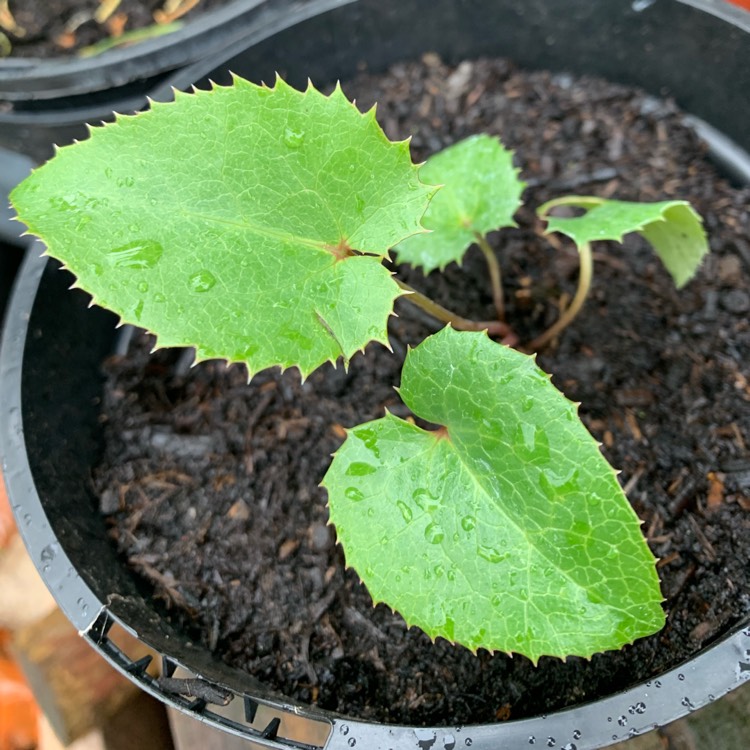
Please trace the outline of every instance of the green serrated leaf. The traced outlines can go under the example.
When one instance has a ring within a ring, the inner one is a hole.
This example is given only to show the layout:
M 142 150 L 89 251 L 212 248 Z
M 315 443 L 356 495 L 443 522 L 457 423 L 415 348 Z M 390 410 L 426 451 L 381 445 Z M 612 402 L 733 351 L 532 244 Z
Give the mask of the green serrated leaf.
M 520 205 L 520 197 L 525 185 L 517 177 L 518 171 L 512 164 L 512 152 L 506 150 L 496 138 L 485 135 L 477 135 L 466 139 L 429 158 L 420 170 L 420 178 L 431 184 L 439 184 L 443 186 L 431 202 L 423 221 L 424 227 L 432 231 L 428 234 L 415 235 L 402 242 L 395 248 L 399 261 L 423 267 L 427 274 L 436 268 L 442 269 L 453 260 L 460 263 L 468 247 L 476 241 L 476 233 L 483 235 L 492 230 L 516 225 L 512 217 Z
M 539 208 L 538 215 L 548 221 L 548 232 L 560 232 L 574 240 L 578 246 L 598 240 L 610 240 L 621 241 L 626 233 L 637 232 L 650 242 L 673 278 L 677 287 L 681 288 L 692 278 L 709 248 L 701 218 L 686 201 L 669 201 L 653 203 L 627 202 L 590 197 L 569 196 L 551 201 Z M 551 217 L 547 214 L 553 207 L 561 205 L 573 206 L 587 210 L 584 215 L 576 217 Z
M 178 95 L 174 104 L 154 103 L 150 111 L 92 130 L 90 139 L 63 149 L 13 191 L 12 202 L 22 220 L 78 278 L 78 284 L 123 319 L 157 333 L 160 346 L 196 346 L 199 359 L 216 358 L 246 362 L 252 373 L 272 365 L 297 366 L 305 375 L 327 360 L 346 359 L 373 339 L 387 344 L 386 323 L 400 290 L 380 260 L 403 237 L 422 231 L 420 220 L 435 189 L 420 183 L 406 142 L 389 143 L 371 111 L 362 115 L 338 88 L 328 97 L 309 87 L 303 94 L 278 79 L 274 88 L 260 87 L 237 78 L 233 86 Z
M 402 372 L 401 397 L 416 415 L 444 427 L 429 432 L 392 415 L 351 429 L 323 481 L 329 493 L 330 514 L 350 565 L 356 569 L 375 601 L 384 601 L 432 637 L 441 636 L 469 647 L 521 653 L 536 661 L 541 655 L 583 656 L 618 647 L 661 629 L 664 619 L 655 562 L 639 529 L 640 523 L 598 447 L 577 416 L 577 407 L 558 392 L 530 357 L 492 342 L 482 333 L 459 333 L 448 327 L 409 352 Z

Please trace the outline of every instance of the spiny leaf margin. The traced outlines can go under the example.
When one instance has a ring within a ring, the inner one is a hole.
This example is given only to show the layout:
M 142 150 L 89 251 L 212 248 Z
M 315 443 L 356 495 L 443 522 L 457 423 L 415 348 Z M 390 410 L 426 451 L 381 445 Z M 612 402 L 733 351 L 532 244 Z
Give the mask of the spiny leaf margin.
M 375 602 L 384 602 L 433 638 L 441 637 L 468 647 L 524 654 L 535 662 L 542 656 L 587 656 L 621 646 L 662 628 L 664 619 L 655 562 L 640 531 L 640 524 L 597 444 L 577 417 L 577 406 L 561 395 L 529 356 L 490 341 L 485 334 L 457 332 L 448 327 L 409 352 L 402 374 L 401 396 L 414 414 L 446 429 L 430 432 L 391 414 L 351 429 L 322 482 L 329 494 L 329 512 L 348 561 L 365 583 Z
M 298 367 L 304 377 L 324 362 L 348 359 L 372 340 L 388 346 L 386 326 L 396 298 L 403 293 L 380 261 L 401 238 L 423 230 L 420 220 L 436 188 L 421 184 L 406 141 L 390 143 L 377 123 L 374 109 L 361 114 L 338 87 L 327 97 L 311 85 L 301 93 L 277 78 L 273 89 L 236 78 L 232 84 L 190 94 L 176 91 L 174 103 L 152 103 L 150 110 L 90 130 L 90 139 L 65 147 L 14 190 L 10 198 L 20 217 L 77 278 L 76 284 L 90 293 L 95 303 L 113 310 L 122 320 L 153 331 L 160 347 L 195 346 L 198 358 L 245 362 L 251 374 L 271 366 Z M 267 176 L 270 163 L 277 172 L 275 182 Z M 340 205 L 329 206 L 332 194 Z
M 443 270 L 447 264 L 454 261 L 460 264 L 467 250 L 476 240 L 476 234 L 484 235 L 493 230 L 516 226 L 513 216 L 520 206 L 525 183 L 518 178 L 519 170 L 513 166 L 513 152 L 506 149 L 497 138 L 486 134 L 479 134 L 465 139 L 429 157 L 420 170 L 420 178 L 431 184 L 440 184 L 442 188 L 431 202 L 423 219 L 423 224 L 431 233 L 414 235 L 394 247 L 399 262 L 422 268 L 426 274 L 436 269 Z

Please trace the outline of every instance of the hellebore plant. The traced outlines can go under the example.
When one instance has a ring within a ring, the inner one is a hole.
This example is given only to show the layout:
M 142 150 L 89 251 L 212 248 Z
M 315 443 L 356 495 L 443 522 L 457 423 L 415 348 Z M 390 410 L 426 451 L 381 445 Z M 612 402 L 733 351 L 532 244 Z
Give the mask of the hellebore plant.
M 481 134 L 443 151 L 418 168 L 411 161 L 408 141 L 389 142 L 370 111 L 361 114 L 338 87 L 327 97 L 311 86 L 301 93 L 279 79 L 271 88 L 236 79 L 231 86 L 188 94 L 92 131 L 89 140 L 66 147 L 14 190 L 11 198 L 21 220 L 74 275 L 95 303 L 156 334 L 159 347 L 195 347 L 197 361 L 215 358 L 245 363 L 251 375 L 267 367 L 298 368 L 303 378 L 325 362 L 347 361 L 372 340 L 388 346 L 387 323 L 397 297 L 416 303 L 449 325 L 407 353 L 399 394 L 414 414 L 438 427 L 430 431 L 392 415 L 350 428 L 324 479 L 330 515 L 347 558 L 377 601 L 385 602 L 433 638 L 440 636 L 468 647 L 523 653 L 535 662 L 543 655 L 586 655 L 620 646 L 661 629 L 664 619 L 654 561 L 615 474 L 578 417 L 577 406 L 561 395 L 531 357 L 492 339 L 506 337 L 500 268 L 485 238 L 488 231 L 512 225 L 522 190 L 510 153 L 495 139 Z M 548 218 L 548 230 L 565 233 L 577 243 L 582 261 L 579 292 L 560 322 L 531 346 L 540 347 L 566 325 L 581 306 L 591 279 L 591 243 L 638 231 L 654 246 L 679 286 L 689 280 L 707 249 L 700 220 L 686 202 L 633 204 L 588 197 L 564 197 L 540 208 L 543 218 L 558 205 L 574 205 L 585 212 L 582 216 Z M 385 265 L 393 248 L 401 261 L 432 270 L 458 260 L 475 241 L 487 257 L 498 319 L 481 323 L 456 316 L 396 279 Z

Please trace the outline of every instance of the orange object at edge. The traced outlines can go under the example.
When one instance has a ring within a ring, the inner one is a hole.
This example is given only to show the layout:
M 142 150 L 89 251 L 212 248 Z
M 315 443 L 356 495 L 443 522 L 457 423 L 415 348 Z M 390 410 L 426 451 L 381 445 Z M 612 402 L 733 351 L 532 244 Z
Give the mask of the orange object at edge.
M 6 545 L 15 532 L 15 525 L 8 497 L 5 488 L 1 471 L 0 473 L 0 550 Z
M 31 750 L 37 746 L 39 712 L 31 692 L 18 668 L 8 656 L 6 646 L 9 640 L 9 633 L 0 629 L 0 750 Z

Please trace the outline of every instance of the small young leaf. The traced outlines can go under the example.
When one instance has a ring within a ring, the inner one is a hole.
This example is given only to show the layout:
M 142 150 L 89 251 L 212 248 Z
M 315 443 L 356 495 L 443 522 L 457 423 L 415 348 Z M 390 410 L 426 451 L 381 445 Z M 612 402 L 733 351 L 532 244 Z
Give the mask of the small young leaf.
M 541 655 L 584 655 L 621 646 L 658 630 L 664 621 L 655 562 L 639 529 L 640 523 L 597 445 L 578 418 L 576 406 L 559 393 L 530 357 L 490 341 L 484 333 L 459 333 L 448 327 L 409 352 L 403 370 L 400 395 L 415 414 L 443 427 L 430 432 L 392 415 L 351 429 L 323 481 L 329 493 L 329 512 L 350 565 L 356 569 L 375 601 L 384 601 L 432 637 L 441 636 L 469 647 L 523 653 L 536 662 Z
M 430 157 L 420 170 L 420 178 L 430 184 L 444 185 L 431 202 L 422 223 L 431 233 L 412 236 L 395 247 L 399 261 L 423 267 L 426 274 L 437 268 L 443 269 L 452 260 L 460 263 L 469 246 L 476 241 L 476 233 L 483 235 L 492 230 L 515 225 L 513 216 L 520 204 L 520 197 L 525 184 L 517 178 L 518 170 L 512 166 L 512 153 L 504 148 L 497 139 L 486 135 L 477 135 L 466 139 Z
M 174 104 L 154 103 L 150 111 L 92 130 L 90 139 L 63 149 L 12 192 L 12 201 L 23 221 L 73 273 L 98 304 L 114 310 L 122 319 L 158 333 L 160 346 L 196 346 L 199 359 L 216 358 L 246 362 L 252 373 L 272 365 L 297 366 L 305 375 L 327 360 L 346 359 L 373 339 L 387 344 L 386 322 L 401 291 L 380 260 L 396 242 L 421 230 L 420 219 L 434 190 L 420 182 L 406 142 L 389 143 L 371 112 L 362 115 L 339 89 L 326 97 L 310 86 L 303 94 L 278 79 L 274 88 L 261 87 L 237 78 L 233 86 L 178 95 Z
M 568 196 L 546 203 L 538 209 L 539 216 L 548 221 L 547 231 L 563 233 L 575 241 L 578 246 L 598 240 L 610 240 L 621 241 L 624 233 L 637 232 L 650 242 L 666 267 L 678 288 L 683 287 L 692 277 L 709 249 L 707 239 L 700 217 L 686 201 L 669 201 L 653 203 L 627 202 L 590 197 Z M 562 205 L 573 206 L 587 210 L 584 215 L 576 217 L 561 217 L 547 216 L 553 207 Z

